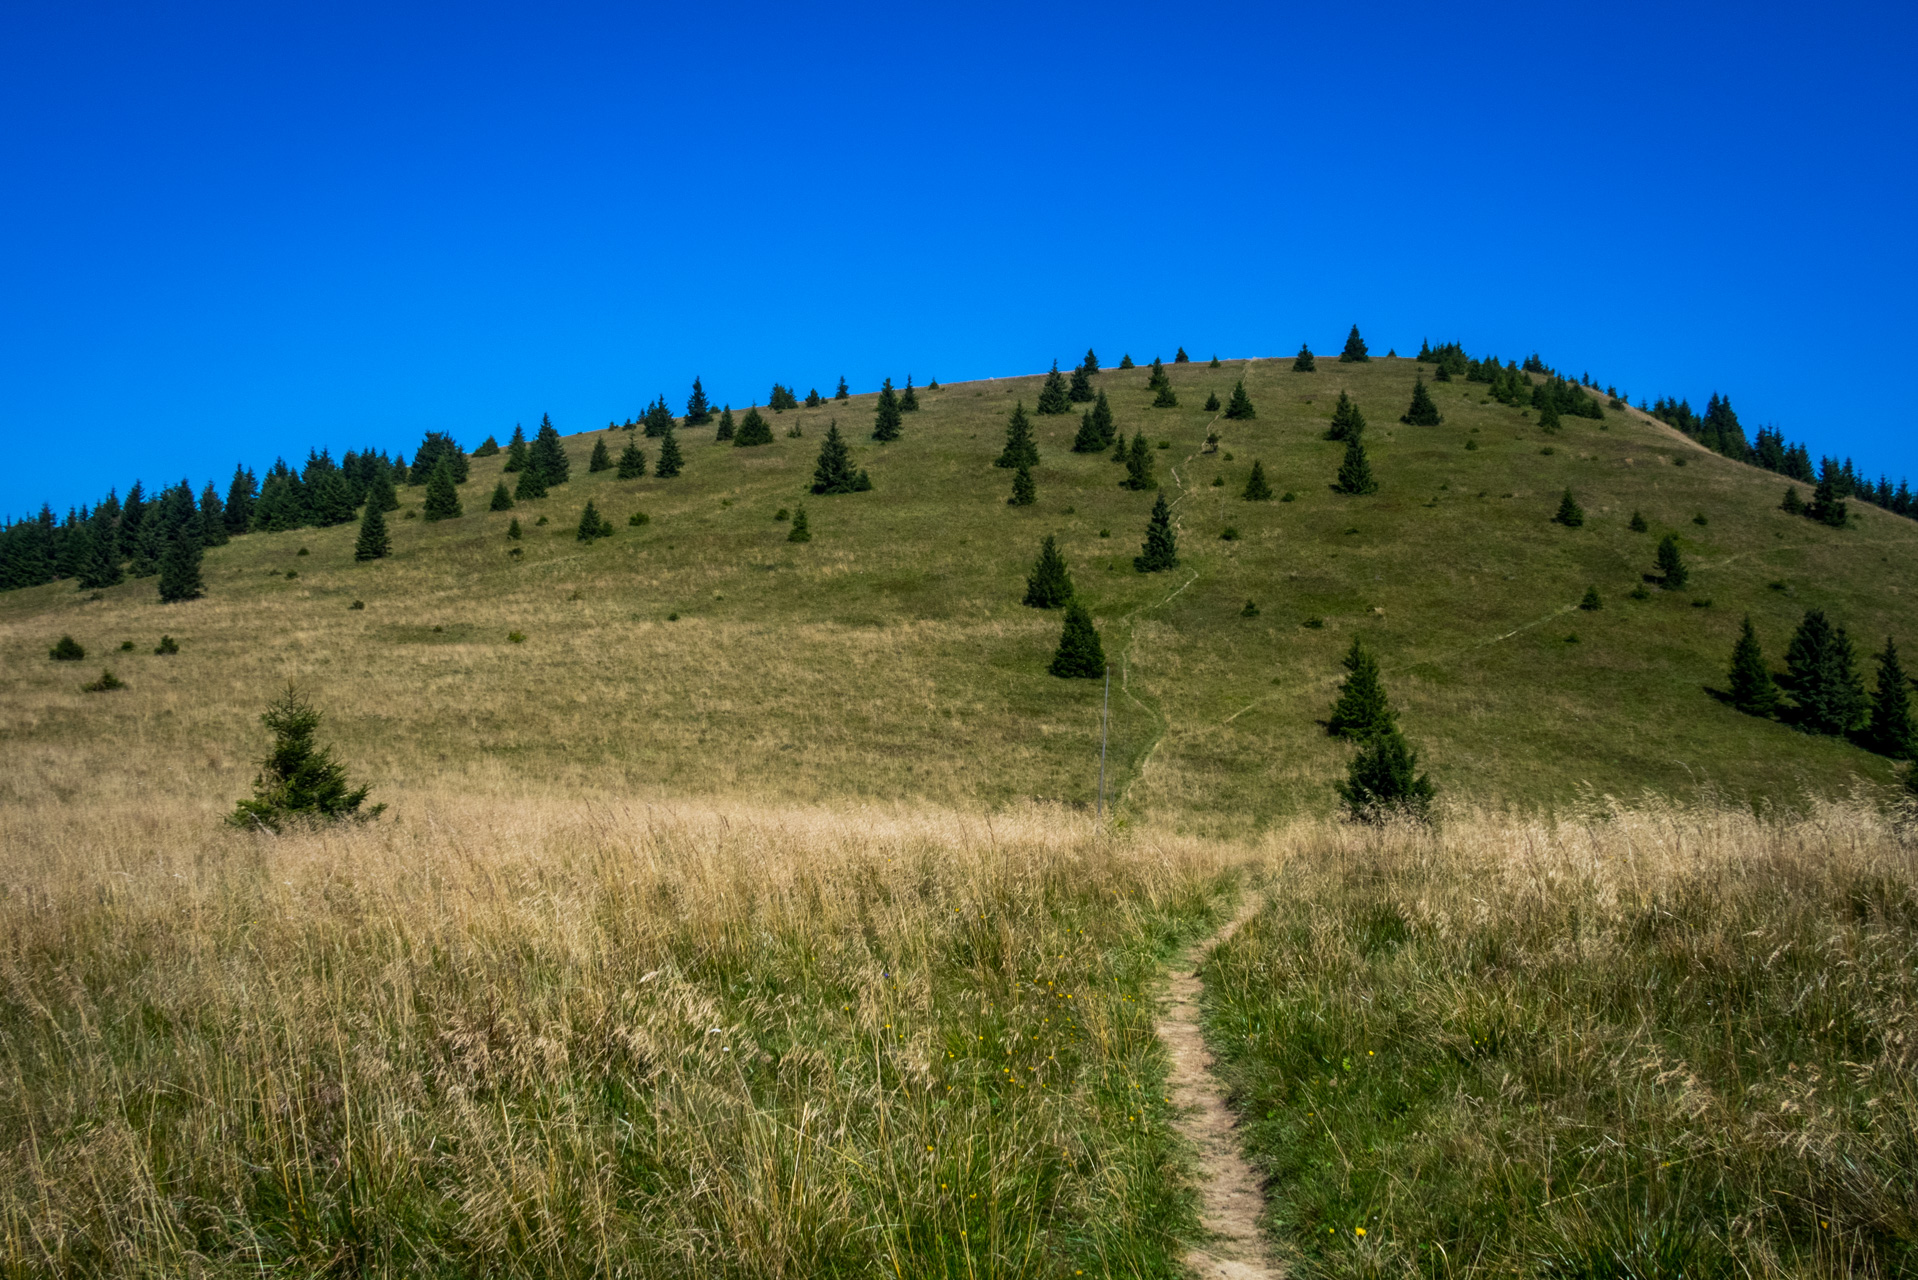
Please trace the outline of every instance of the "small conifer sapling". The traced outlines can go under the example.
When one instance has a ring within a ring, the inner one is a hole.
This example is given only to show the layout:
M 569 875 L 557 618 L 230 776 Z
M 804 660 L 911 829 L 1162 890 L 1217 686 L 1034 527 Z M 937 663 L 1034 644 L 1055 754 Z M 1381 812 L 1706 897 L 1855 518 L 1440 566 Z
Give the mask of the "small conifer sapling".
M 1580 527 L 1584 522 L 1584 514 L 1568 486 L 1564 491 L 1558 509 L 1552 518 L 1553 522 L 1572 528 Z
M 1076 598 L 1067 603 L 1059 644 L 1048 669 L 1050 673 L 1059 678 L 1099 679 L 1105 673 L 1106 661 L 1099 635 L 1089 614 Z
M 1007 505 L 1018 506 L 1030 506 L 1036 501 L 1036 488 L 1030 467 L 1022 463 L 1014 472 L 1012 492 Z
M 1236 384 L 1229 402 L 1224 412 L 1224 417 L 1229 420 L 1250 420 L 1256 418 L 1256 411 L 1245 389 L 1241 378 Z
M 1683 589 L 1689 581 L 1689 571 L 1679 547 L 1677 535 L 1668 533 L 1659 542 L 1656 553 L 1656 564 L 1661 588 L 1670 591 Z
M 1402 422 L 1409 425 L 1424 426 L 1438 426 L 1444 421 L 1421 376 L 1415 380 L 1415 386 L 1408 410 L 1401 418 Z
M 596 440 L 589 461 L 589 473 L 596 473 L 612 469 L 614 464 L 603 436 Z
M 620 480 L 630 480 L 645 477 L 647 464 L 646 453 L 639 447 L 636 435 L 629 437 L 617 463 L 616 478 Z
M 1179 563 L 1175 534 L 1170 522 L 1170 508 L 1162 492 L 1157 499 L 1149 520 L 1141 554 L 1134 558 L 1135 570 L 1142 573 L 1157 572 L 1171 569 Z
M 514 501 L 503 479 L 496 481 L 496 485 L 489 503 L 489 510 L 496 512 L 510 510 L 514 505 Z
M 1316 372 L 1316 360 L 1307 343 L 1302 343 L 1301 348 L 1292 365 L 1292 370 L 1296 372 Z
M 794 543 L 803 543 L 811 540 L 808 518 L 804 507 L 801 503 L 794 510 L 790 529 L 786 541 Z
M 1774 680 L 1764 662 L 1761 647 L 1750 617 L 1746 614 L 1741 627 L 1741 633 L 1733 648 L 1728 675 L 1732 705 L 1742 712 L 1758 716 L 1769 716 L 1775 711 L 1778 701 L 1778 692 Z
M 235 826 L 279 831 L 289 824 L 329 822 L 376 817 L 385 807 L 379 804 L 362 811 L 369 787 L 352 787 L 343 768 L 315 738 L 323 717 L 291 684 L 261 715 L 262 723 L 273 733 L 274 741 L 255 780 L 253 798 L 240 801 L 229 820 Z
M 660 435 L 660 448 L 658 461 L 654 469 L 655 477 L 663 479 L 678 477 L 683 469 L 684 458 L 673 427 L 669 426 Z
M 1361 337 L 1358 326 L 1353 324 L 1341 354 L 1339 360 L 1346 363 L 1361 362 L 1369 362 L 1369 356 L 1366 345 Z
M 1073 596 L 1074 590 L 1069 571 L 1063 556 L 1058 549 L 1054 535 L 1047 535 L 1042 541 L 1039 556 L 1028 578 L 1023 604 L 1028 607 L 1046 609 L 1062 607 Z
M 1356 435 L 1347 439 L 1345 454 L 1338 471 L 1333 488 L 1338 492 L 1349 495 L 1367 495 L 1377 492 L 1378 485 L 1371 471 L 1366 453 L 1361 440 Z
M 1885 647 L 1877 656 L 1877 681 L 1871 704 L 1870 718 L 1866 733 L 1867 741 L 1872 750 L 1895 759 L 1918 759 L 1918 725 L 1915 725 L 1910 701 L 1910 682 L 1903 670 L 1892 637 L 1887 637 Z
M 354 560 L 363 562 L 383 558 L 390 553 L 391 545 L 384 515 L 375 504 L 368 503 L 364 512 L 354 550 Z M 503 482 L 496 492 L 504 493 Z
M 1005 445 L 994 466 L 1010 469 L 1023 465 L 1029 467 L 1038 465 L 1039 457 L 1030 422 L 1020 400 L 1008 420 Z
M 1262 461 L 1255 460 L 1242 495 L 1244 501 L 1270 501 L 1274 495 L 1263 470 Z
M 463 512 L 456 488 L 450 463 L 443 456 L 427 482 L 426 496 L 422 508 L 423 519 L 434 521 L 460 517 Z
M 1056 415 L 1068 412 L 1070 401 L 1068 385 L 1055 360 L 1043 383 L 1036 407 L 1036 412 L 1041 415 Z

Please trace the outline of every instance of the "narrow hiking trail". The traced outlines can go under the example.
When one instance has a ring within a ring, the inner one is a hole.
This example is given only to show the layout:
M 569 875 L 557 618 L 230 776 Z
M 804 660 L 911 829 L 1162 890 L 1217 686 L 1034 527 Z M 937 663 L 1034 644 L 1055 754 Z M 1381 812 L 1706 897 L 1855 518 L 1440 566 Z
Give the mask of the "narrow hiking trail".
M 1186 1255 L 1186 1263 L 1202 1280 L 1275 1280 L 1284 1274 L 1271 1260 L 1257 1223 L 1265 1205 L 1257 1177 L 1240 1152 L 1224 1086 L 1212 1072 L 1212 1060 L 1199 1028 L 1202 984 L 1196 973 L 1208 952 L 1225 941 L 1256 912 L 1262 900 L 1255 894 L 1214 934 L 1188 947 L 1169 963 L 1169 978 L 1156 1030 L 1170 1061 L 1169 1084 L 1180 1118 L 1175 1124 L 1196 1150 L 1202 1224 L 1211 1237 Z

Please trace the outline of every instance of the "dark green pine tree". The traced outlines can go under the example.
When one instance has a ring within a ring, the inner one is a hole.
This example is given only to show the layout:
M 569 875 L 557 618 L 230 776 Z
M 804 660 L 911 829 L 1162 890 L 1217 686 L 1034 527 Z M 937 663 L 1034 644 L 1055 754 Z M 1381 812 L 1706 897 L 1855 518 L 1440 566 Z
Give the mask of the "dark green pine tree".
M 1094 421 L 1092 412 L 1088 410 L 1082 413 L 1082 420 L 1072 445 L 1072 451 L 1080 453 L 1093 453 L 1102 451 L 1106 443 L 1099 428 Z
M 995 466 L 1010 469 L 1023 465 L 1030 467 L 1038 465 L 1039 457 L 1029 420 L 1020 400 L 1008 420 L 1005 448 L 995 461 Z
M 920 406 L 910 373 L 899 399 L 899 407 L 902 413 L 919 411 Z
M 210 480 L 203 488 L 200 496 L 199 513 L 204 541 L 207 547 L 226 545 L 230 539 L 224 520 L 223 503 Z
M 1155 356 L 1151 366 L 1147 384 L 1147 389 L 1156 391 L 1170 386 L 1169 379 L 1159 358 Z
M 675 427 L 676 421 L 662 394 L 647 408 L 641 420 L 641 431 L 647 438 L 658 438 Z
M 1795 486 L 1787 486 L 1785 496 L 1780 505 L 1780 509 L 1792 515 L 1804 515 L 1807 509 L 1805 504 L 1799 496 Z
M 1583 611 L 1594 612 L 1602 610 L 1604 606 L 1595 586 L 1589 586 L 1578 607 Z
M 1650 526 L 1640 511 L 1635 510 L 1628 524 L 1628 528 L 1634 532 L 1647 532 Z
M 1560 413 L 1555 400 L 1548 396 L 1542 400 L 1539 411 L 1539 426 L 1541 430 L 1552 432 L 1560 429 L 1561 425 Z
M 1328 718 L 1326 731 L 1331 735 L 1361 740 L 1395 728 L 1395 717 L 1383 688 L 1378 661 L 1356 636 L 1342 662 L 1348 672 L 1337 700 Z
M 531 460 L 519 473 L 513 496 L 517 500 L 521 501 L 545 498 L 548 493 L 543 474 L 538 466 L 532 465 Z
M 577 541 L 588 542 L 611 535 L 614 531 L 612 524 L 599 513 L 593 501 L 589 499 L 583 511 L 576 530 Z
M 523 533 L 519 520 L 515 517 L 510 520 L 506 533 L 507 539 L 517 541 L 522 539 Z
M 1189 358 L 1184 348 L 1181 346 L 1176 350 L 1174 364 L 1180 364 L 1189 363 Z
M 1678 543 L 1677 534 L 1667 533 L 1660 541 L 1657 548 L 1655 561 L 1659 576 L 1659 583 L 1662 589 L 1672 591 L 1683 589 L 1689 582 L 1689 570 L 1684 561 Z
M 501 453 L 501 448 L 494 436 L 488 435 L 474 451 L 472 457 L 479 458 L 496 456 Z
M 882 442 L 889 442 L 899 438 L 902 424 L 902 416 L 897 396 L 888 377 L 883 383 L 876 405 L 872 439 Z
M 1584 521 L 1584 514 L 1568 486 L 1564 491 L 1558 509 L 1552 518 L 1553 522 L 1569 527 L 1581 527 Z
M 835 392 L 834 399 L 842 401 L 849 399 L 850 394 L 848 384 L 843 375 L 838 382 L 837 388 Z
M 1055 677 L 1097 679 L 1105 674 L 1106 660 L 1100 638 L 1089 614 L 1077 599 L 1067 603 L 1059 645 L 1048 669 Z
M 1171 569 L 1179 563 L 1175 535 L 1171 525 L 1169 506 L 1162 492 L 1158 497 L 1150 517 L 1141 554 L 1134 558 L 1135 569 L 1142 573 L 1157 572 Z
M 1364 822 L 1378 822 L 1397 817 L 1425 820 L 1435 794 L 1428 775 L 1417 772 L 1417 756 L 1396 727 L 1365 740 L 1348 768 L 1347 780 L 1335 786 L 1352 819 Z
M 1770 716 L 1776 709 L 1778 701 L 1777 687 L 1764 662 L 1761 648 L 1750 617 L 1746 615 L 1742 624 L 1740 637 L 1733 648 L 1728 676 L 1732 705 L 1742 712 L 1758 716 Z
M 1294 372 L 1316 372 L 1316 362 L 1308 344 L 1302 343 L 1300 351 L 1295 358 L 1292 368 Z
M 1089 369 L 1082 365 L 1075 368 L 1070 377 L 1068 392 L 1068 399 L 1075 403 L 1088 403 L 1093 400 L 1095 394 L 1091 376 L 1097 368 Z
M 354 560 L 367 561 L 383 558 L 391 552 L 391 545 L 384 514 L 376 505 L 369 503 L 365 507 L 354 551 Z M 495 501 L 506 492 L 504 485 L 501 481 L 496 490 Z
M 205 592 L 202 569 L 205 546 L 197 512 L 192 503 L 189 490 L 184 496 L 186 515 L 171 522 L 173 526 L 166 534 L 164 546 L 159 557 L 157 586 L 160 601 L 170 603 L 200 598 Z
M 1126 454 L 1127 477 L 1120 486 L 1135 491 L 1145 491 L 1157 488 L 1156 480 L 1153 475 L 1153 457 L 1142 433 L 1136 433 Z
M 1350 495 L 1364 495 L 1376 493 L 1378 486 L 1372 474 L 1362 442 L 1356 435 L 1347 439 L 1345 454 L 1338 471 L 1334 487 L 1336 491 Z
M 530 457 L 529 446 L 521 425 L 516 423 L 506 451 L 506 459 L 502 465 L 502 471 L 508 473 L 521 472 L 526 466 Z
M 1056 415 L 1068 412 L 1070 401 L 1066 379 L 1055 360 L 1043 383 L 1036 407 L 1036 413 L 1043 415 Z
M 1359 362 L 1369 362 L 1370 357 L 1366 345 L 1360 336 L 1359 327 L 1355 323 L 1351 329 L 1342 352 L 1339 358 L 1340 362 L 1348 363 Z
M 1023 604 L 1028 607 L 1046 609 L 1062 607 L 1073 595 L 1074 590 L 1068 568 L 1062 554 L 1058 550 L 1055 537 L 1048 534 L 1042 542 L 1038 558 L 1028 579 Z
M 540 471 L 544 485 L 553 486 L 566 483 L 569 479 L 570 465 L 558 432 L 547 415 L 543 415 L 541 424 L 529 451 L 529 467 Z
M 514 501 L 503 479 L 497 481 L 489 503 L 489 510 L 496 512 L 511 510 L 514 506 Z M 369 503 L 368 506 L 370 510 L 373 504 Z
M 1262 463 L 1256 459 L 1242 495 L 1244 501 L 1270 501 L 1274 495 L 1263 470 Z
M 1329 441 L 1340 441 L 1357 439 L 1363 434 L 1366 424 L 1362 412 L 1342 389 L 1330 423 L 1323 437 Z
M 596 440 L 589 461 L 589 473 L 597 473 L 612 469 L 614 464 L 603 436 Z
M 1136 367 L 1128 352 L 1122 355 L 1121 361 L 1118 367 L 1121 370 L 1130 370 Z
M 76 575 L 77 584 L 81 589 L 96 590 L 117 585 L 125 579 L 115 531 L 103 507 L 96 511 L 86 527 L 87 535 Z
M 808 518 L 804 507 L 802 503 L 795 508 L 790 529 L 786 540 L 795 543 L 809 542 L 812 536 L 810 531 Z
M 840 494 L 862 491 L 863 472 L 854 471 L 849 447 L 839 432 L 835 420 L 830 423 L 819 453 L 811 492 L 819 495 Z M 870 488 L 870 481 L 865 481 L 863 488 Z
M 1892 639 L 1887 637 L 1885 648 L 1877 657 L 1877 684 L 1872 699 L 1867 741 L 1875 752 L 1897 759 L 1918 759 L 1918 726 L 1914 722 L 1910 701 L 1910 682 L 1903 671 Z
M 644 477 L 646 470 L 646 453 L 638 446 L 637 439 L 630 435 L 617 463 L 616 478 L 620 480 L 630 480 Z
M 1021 464 L 1015 471 L 1011 495 L 1008 499 L 1008 505 L 1017 506 L 1032 505 L 1036 500 L 1036 488 L 1029 465 Z
M 1843 629 L 1834 627 L 1820 609 L 1806 612 L 1787 649 L 1786 660 L 1790 691 L 1801 726 L 1813 732 L 1835 735 L 1847 734 L 1865 718 L 1866 696 L 1855 669 L 1855 654 Z
M 686 407 L 685 422 L 688 427 L 701 426 L 713 420 L 713 413 L 700 379 L 696 375 Z
M 1426 426 L 1435 426 L 1441 424 L 1443 420 L 1421 377 L 1415 379 L 1415 388 L 1407 411 L 1401 418 L 1402 422 L 1409 425 Z
M 684 460 L 674 427 L 668 426 L 659 437 L 660 443 L 659 457 L 654 470 L 655 477 L 663 479 L 678 477 L 683 469 Z
M 250 526 L 252 511 L 258 495 L 258 487 L 253 471 L 245 466 L 238 466 L 229 485 L 224 504 L 224 521 L 229 534 L 244 533 Z
M 1209 393 L 1206 401 L 1203 407 L 1208 412 L 1217 412 L 1221 407 L 1221 403 L 1215 392 Z
M 733 441 L 734 447 L 751 447 L 772 444 L 773 436 L 769 424 L 758 411 L 757 406 L 749 407 L 739 423 Z
M 1102 388 L 1098 393 L 1091 413 L 1093 425 L 1098 432 L 1103 444 L 1111 445 L 1117 437 L 1116 427 L 1106 393 Z
M 729 404 L 721 412 L 715 435 L 715 442 L 731 440 L 735 438 L 735 422 Z
M 1112 461 L 1122 465 L 1128 462 L 1129 456 L 1129 447 L 1123 434 L 1119 433 L 1115 436 L 1113 452 L 1111 456 Z
M 315 739 L 322 716 L 290 685 L 260 718 L 275 738 L 255 780 L 253 799 L 241 801 L 228 821 L 241 828 L 280 831 L 289 823 L 333 821 L 378 815 L 385 806 L 377 805 L 361 814 L 368 787 L 351 788 L 344 770 Z
M 429 479 L 422 509 L 423 519 L 434 521 L 460 517 L 463 513 L 453 476 L 453 470 L 449 461 L 442 458 Z
M 369 505 L 377 505 L 382 512 L 398 510 L 401 504 L 389 470 L 382 467 L 374 473 L 367 485 L 365 502 Z
M 1248 420 L 1256 418 L 1256 411 L 1246 392 L 1241 378 L 1236 384 L 1234 390 L 1223 416 L 1229 420 Z
M 1176 395 L 1169 380 L 1159 387 L 1152 404 L 1153 408 L 1171 408 L 1179 406 Z
M 1830 527 L 1844 528 L 1848 520 L 1848 504 L 1840 497 L 1839 486 L 1842 474 L 1836 465 L 1827 460 L 1815 489 L 1813 501 L 1805 508 L 1805 513 L 1813 519 Z

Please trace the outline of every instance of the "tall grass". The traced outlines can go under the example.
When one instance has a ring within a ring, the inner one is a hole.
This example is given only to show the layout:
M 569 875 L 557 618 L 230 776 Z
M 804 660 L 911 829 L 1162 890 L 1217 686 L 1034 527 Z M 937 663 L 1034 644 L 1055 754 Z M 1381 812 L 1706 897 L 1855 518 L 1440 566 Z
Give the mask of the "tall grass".
M 1244 1138 L 1271 1181 L 1270 1222 L 1308 1274 L 1639 1276 L 1918 1274 L 1918 856 L 1910 831 L 1865 805 L 1817 805 L 1799 820 L 1763 821 L 1731 809 L 1612 811 L 1557 824 L 1464 817 L 1438 832 L 1302 827 L 1287 836 L 1265 909 L 1206 965 L 1210 1031 L 1244 1120 Z
M 6 812 L 0 828 L 0 1263 L 8 1274 L 299 1274 L 732 1276 L 1165 1274 L 1194 1219 L 1166 1117 L 1146 986 L 1166 950 L 1211 919 L 1224 866 L 1218 847 L 1174 840 L 1092 843 L 1081 820 L 1046 811 L 974 821 L 943 813 L 645 809 L 469 802 L 447 795 L 382 824 L 269 837 L 217 830 L 185 806 Z

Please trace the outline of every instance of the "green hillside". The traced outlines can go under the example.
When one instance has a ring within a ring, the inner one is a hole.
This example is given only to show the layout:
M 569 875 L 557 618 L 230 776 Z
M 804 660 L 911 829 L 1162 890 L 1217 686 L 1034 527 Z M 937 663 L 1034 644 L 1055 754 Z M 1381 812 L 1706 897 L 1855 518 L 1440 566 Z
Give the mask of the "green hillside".
M 259 746 L 255 713 L 282 681 L 299 680 L 329 713 L 329 736 L 378 791 L 423 784 L 796 800 L 856 797 L 991 806 L 1031 797 L 1093 804 L 1098 774 L 1100 686 L 1047 675 L 1062 615 L 1020 604 L 1041 537 L 1056 535 L 1113 663 L 1110 789 L 1122 814 L 1217 833 L 1245 832 L 1288 812 L 1328 810 L 1350 748 L 1321 729 L 1353 636 L 1377 649 L 1404 727 L 1444 794 L 1531 806 L 1596 794 L 1717 792 L 1778 802 L 1894 778 L 1892 763 L 1851 744 L 1740 714 L 1716 697 L 1742 615 L 1750 613 L 1775 669 L 1805 608 L 1823 608 L 1854 637 L 1864 676 L 1888 633 L 1918 651 L 1911 577 L 1918 523 L 1859 504 L 1851 528 L 1828 528 L 1779 510 L 1783 479 L 1719 456 L 1634 410 L 1567 418 L 1552 432 L 1468 382 L 1429 383 L 1432 366 L 1394 358 L 1293 372 L 1289 358 L 1167 366 L 1179 407 L 1154 409 L 1146 368 L 1097 374 L 1124 435 L 1142 432 L 1178 529 L 1180 565 L 1153 575 L 1132 568 L 1155 495 L 1119 487 L 1126 470 L 1109 455 L 1070 452 L 1080 413 L 1037 417 L 1036 503 L 1008 506 L 1014 473 L 994 466 L 1014 404 L 1035 408 L 1041 376 L 922 389 L 896 443 L 870 441 L 875 397 L 768 415 L 774 440 L 755 449 L 714 442 L 712 427 L 681 431 L 685 473 L 624 482 L 587 468 L 596 438 L 622 449 L 625 430 L 569 435 L 572 481 L 505 514 L 486 511 L 502 459 L 474 459 L 459 520 L 416 520 L 425 490 L 403 489 L 389 559 L 355 563 L 356 524 L 245 537 L 207 553 L 205 599 L 162 606 L 149 579 L 88 594 L 63 583 L 0 594 L 0 699 L 11 761 L 0 797 L 53 794 L 78 800 L 163 787 L 220 808 L 245 791 Z M 1321 438 L 1341 389 L 1362 408 L 1377 494 L 1353 498 L 1330 490 L 1344 447 Z M 817 498 L 807 492 L 821 440 L 836 419 L 873 491 Z M 1633 598 L 1663 533 L 1676 532 L 1693 573 L 1687 589 Z M 1258 416 L 1234 422 L 1200 406 L 1242 379 Z M 1399 423 L 1422 373 L 1445 420 L 1435 427 Z M 581 543 L 574 532 L 588 498 L 614 523 L 612 537 Z M 1255 460 L 1287 502 L 1240 499 Z M 104 659 L 129 687 L 108 696 L 80 692 Z M 777 512 L 804 502 L 813 541 L 793 544 Z M 49 662 L 48 646 L 68 632 L 90 651 L 82 664 Z M 1550 520 L 1568 486 L 1587 515 L 1577 529 Z M 180 641 L 177 656 L 151 654 L 162 632 Z M 1590 585 L 1604 608 L 1577 608 Z

